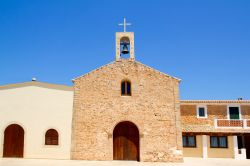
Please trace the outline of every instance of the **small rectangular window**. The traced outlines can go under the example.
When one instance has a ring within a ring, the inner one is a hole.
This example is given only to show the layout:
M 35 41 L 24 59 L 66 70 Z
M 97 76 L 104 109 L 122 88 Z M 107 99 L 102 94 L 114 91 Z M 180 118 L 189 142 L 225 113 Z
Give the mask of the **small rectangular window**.
M 182 136 L 183 147 L 196 147 L 196 136 Z
M 200 107 L 199 110 L 199 116 L 201 117 L 205 117 L 205 108 L 204 107 Z
M 121 84 L 121 95 L 124 96 L 131 96 L 131 82 L 129 81 L 123 81 Z
M 240 116 L 239 107 L 229 107 L 229 118 L 232 119 L 240 119 Z
M 228 147 L 227 136 L 210 136 L 210 147 L 213 148 L 226 148 Z
M 207 111 L 205 106 L 198 106 L 197 109 L 197 118 L 207 118 Z

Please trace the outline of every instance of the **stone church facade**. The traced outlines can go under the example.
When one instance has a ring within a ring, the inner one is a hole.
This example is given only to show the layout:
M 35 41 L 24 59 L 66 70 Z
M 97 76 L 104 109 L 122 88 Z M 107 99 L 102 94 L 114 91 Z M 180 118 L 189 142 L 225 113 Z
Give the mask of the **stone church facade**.
M 72 139 L 72 159 L 103 160 L 113 160 L 113 154 L 120 149 L 113 149 L 114 129 L 119 123 L 128 121 L 134 124 L 139 129 L 139 146 L 136 150 L 140 152 L 137 160 L 144 161 L 182 161 L 182 149 L 179 104 L 179 80 L 159 72 L 151 68 L 133 60 L 119 60 L 100 68 L 74 80 L 74 103 Z M 131 96 L 125 96 L 121 95 L 121 84 L 123 80 L 129 80 L 131 83 Z

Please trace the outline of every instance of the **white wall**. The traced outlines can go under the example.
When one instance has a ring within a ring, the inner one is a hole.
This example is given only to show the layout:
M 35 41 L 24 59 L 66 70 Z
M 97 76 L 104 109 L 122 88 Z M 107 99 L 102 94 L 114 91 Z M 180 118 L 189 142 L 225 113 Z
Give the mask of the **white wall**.
M 18 124 L 22 126 L 25 132 L 24 139 L 24 158 L 47 158 L 66 159 L 70 159 L 71 133 L 71 127 L 73 104 L 73 91 L 65 90 L 60 90 L 54 89 L 35 86 L 25 86 L 27 87 L 22 87 L 7 89 L 0 89 L 0 94 L 0 157 L 2 157 L 3 153 L 4 131 L 7 126 L 14 123 Z M 53 128 L 57 130 L 59 134 L 59 146 L 51 146 L 45 145 L 45 133 L 49 128 Z

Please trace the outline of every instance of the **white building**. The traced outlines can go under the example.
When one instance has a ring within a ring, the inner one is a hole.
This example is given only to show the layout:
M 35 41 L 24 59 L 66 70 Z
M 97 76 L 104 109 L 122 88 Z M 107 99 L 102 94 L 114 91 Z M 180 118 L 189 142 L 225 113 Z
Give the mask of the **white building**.
M 73 88 L 69 86 L 44 83 L 34 81 L 30 82 L 0 86 L 0 115 L 1 119 L 0 124 L 0 156 L 9 157 L 40 158 L 70 159 L 71 133 L 71 127 L 73 103 Z M 18 139 L 19 141 L 14 141 Z

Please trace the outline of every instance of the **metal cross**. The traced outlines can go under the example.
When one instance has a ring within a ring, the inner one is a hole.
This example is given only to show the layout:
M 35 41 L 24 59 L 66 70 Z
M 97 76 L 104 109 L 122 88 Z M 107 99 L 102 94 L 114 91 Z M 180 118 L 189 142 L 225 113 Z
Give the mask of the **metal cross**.
M 122 23 L 117 24 L 120 26 L 124 26 L 124 32 L 126 32 L 126 26 L 131 25 L 133 24 L 129 23 L 126 23 L 126 18 L 124 18 L 124 22 Z

